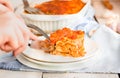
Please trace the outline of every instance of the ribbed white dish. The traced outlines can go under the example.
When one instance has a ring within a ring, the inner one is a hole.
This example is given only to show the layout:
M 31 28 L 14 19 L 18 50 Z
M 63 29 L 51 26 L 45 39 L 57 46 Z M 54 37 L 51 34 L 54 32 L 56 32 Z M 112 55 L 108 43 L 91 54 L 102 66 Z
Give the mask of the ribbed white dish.
M 87 13 L 89 8 L 90 8 L 91 0 L 87 0 L 86 3 L 86 5 L 80 10 L 81 11 L 75 14 L 63 15 L 43 15 L 29 14 L 24 13 L 24 11 L 23 6 L 18 7 L 18 10 L 17 8 L 16 13 L 21 15 L 24 19 L 26 24 L 32 24 L 36 25 L 42 29 L 46 32 L 50 32 L 54 31 L 58 29 L 60 29 L 64 27 L 69 27 L 73 22 L 77 20 L 77 18 L 86 16 Z M 46 0 L 42 1 L 44 0 L 39 0 L 39 2 L 35 2 L 30 5 L 33 6 L 36 4 L 41 3 L 49 0 Z

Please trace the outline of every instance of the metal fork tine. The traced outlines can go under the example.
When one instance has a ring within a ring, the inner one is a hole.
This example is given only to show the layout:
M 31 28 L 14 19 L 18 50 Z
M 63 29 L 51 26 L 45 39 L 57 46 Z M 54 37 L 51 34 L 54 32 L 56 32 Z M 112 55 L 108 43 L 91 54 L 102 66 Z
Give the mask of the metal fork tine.
M 37 9 L 33 9 L 34 13 L 39 13 L 39 11 Z
M 29 8 L 29 12 L 30 11 L 35 14 L 38 14 L 39 12 L 37 9 Z
M 31 14 L 32 14 L 32 11 L 28 10 L 30 9 L 25 9 L 25 11 L 26 11 Z
M 40 10 L 39 9 L 30 7 L 27 1 L 28 0 L 23 0 L 24 6 L 24 10 L 31 14 L 41 14 L 39 13 L 43 14 L 45 13 L 40 12 Z
M 34 14 L 34 12 L 31 8 L 27 8 L 28 12 L 32 14 Z
M 31 9 L 31 13 L 34 14 L 38 14 L 38 13 L 32 10 Z

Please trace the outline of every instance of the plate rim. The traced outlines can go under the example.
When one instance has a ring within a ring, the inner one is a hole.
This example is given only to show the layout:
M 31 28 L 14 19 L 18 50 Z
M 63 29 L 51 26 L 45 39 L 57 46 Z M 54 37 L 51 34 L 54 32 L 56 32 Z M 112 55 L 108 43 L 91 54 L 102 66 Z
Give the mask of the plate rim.
M 46 62 L 38 60 L 33 59 L 24 55 L 25 54 L 21 54 L 21 56 L 28 60 L 29 60 L 29 59 L 34 61 L 46 63 L 50 63 L 51 65 L 51 63 L 56 64 L 67 64 L 76 63 L 81 61 L 82 62 L 88 60 L 88 59 L 76 61 L 70 62 L 57 62 L 59 63 L 55 62 Z

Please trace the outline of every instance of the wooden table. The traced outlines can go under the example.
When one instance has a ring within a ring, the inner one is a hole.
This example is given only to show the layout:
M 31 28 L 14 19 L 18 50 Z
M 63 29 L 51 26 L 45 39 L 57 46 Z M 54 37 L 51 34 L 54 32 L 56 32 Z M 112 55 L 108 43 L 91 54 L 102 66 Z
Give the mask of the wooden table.
M 19 71 L 12 71 L 4 70 L 0 70 L 0 78 L 119 78 L 117 74 L 102 74 L 88 73 L 49 73 L 35 72 L 25 72 L 21 71 L 23 72 Z
M 118 74 L 107 74 L 93 73 L 49 73 L 35 72 L 30 72 L 16 71 L 1 70 L 0 71 L 0 78 L 119 78 Z M 21 1 L 19 0 L 8 0 L 6 1 L 12 2 L 13 6 L 16 7 L 17 6 L 16 2 L 19 2 L 20 5 L 22 0 Z M 93 0 L 93 5 L 95 6 L 99 5 L 103 7 L 100 2 L 100 0 Z M 99 14 L 100 10 L 96 8 L 95 7 L 96 11 L 96 15 Z M 101 19 L 98 17 L 97 18 L 100 23 L 100 21 Z M 0 53 L 0 55 L 2 54 L 4 53 Z

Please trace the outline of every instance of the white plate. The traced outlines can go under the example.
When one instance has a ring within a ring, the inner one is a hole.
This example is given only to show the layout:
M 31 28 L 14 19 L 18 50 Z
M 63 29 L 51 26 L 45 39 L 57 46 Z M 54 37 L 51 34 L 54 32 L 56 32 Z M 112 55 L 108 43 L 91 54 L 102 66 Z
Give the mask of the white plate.
M 80 57 L 76 58 L 72 57 L 68 57 L 57 55 L 52 55 L 48 53 L 43 52 L 45 51 L 35 49 L 28 47 L 26 49 L 23 53 L 23 55 L 24 55 L 32 59 L 43 62 L 47 62 L 50 63 L 48 62 L 53 63 L 63 63 L 74 62 L 86 59 L 88 59 L 96 54 L 96 53 L 98 49 L 98 47 L 96 43 L 92 40 L 88 38 L 85 38 L 84 44 L 86 53 L 84 57 Z
M 21 55 L 19 55 L 16 57 L 18 60 L 18 61 L 27 66 L 30 67 L 38 69 L 45 70 L 50 71 L 48 70 L 53 71 L 66 71 L 64 72 L 69 71 L 73 70 L 71 71 L 76 70 L 86 68 L 94 64 L 95 64 L 96 61 L 95 61 L 97 57 L 98 56 L 91 57 L 93 58 L 87 59 L 86 61 L 80 62 L 82 61 L 75 62 L 71 64 L 68 63 L 68 65 L 63 65 L 65 66 L 62 65 L 58 67 L 59 66 L 53 66 L 55 65 L 51 66 L 52 65 L 48 66 L 50 65 L 44 65 L 44 64 L 39 62 L 35 62 L 35 60 L 33 61 L 34 60 L 30 61 L 32 60 L 28 60 Z
M 71 62 L 65 63 L 67 62 L 63 63 L 55 63 L 47 62 L 43 62 L 38 60 L 32 59 L 23 55 L 22 53 L 20 56 L 21 57 L 22 57 L 28 61 L 30 61 L 30 62 L 42 65 L 46 66 L 50 66 L 51 68 L 51 66 L 60 67 L 66 67 L 77 64 L 81 64 L 84 63 L 93 58 L 94 57 L 87 59 L 75 62 Z

